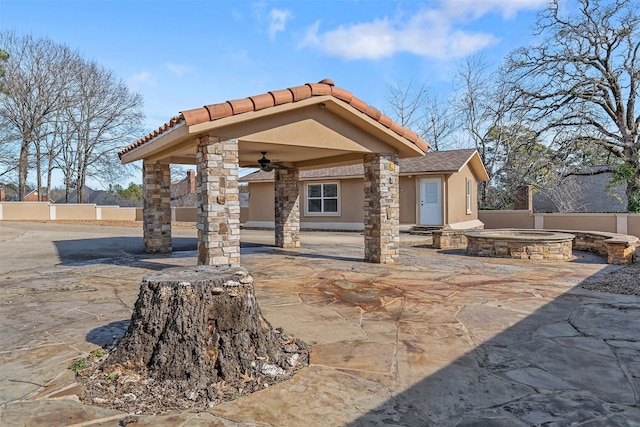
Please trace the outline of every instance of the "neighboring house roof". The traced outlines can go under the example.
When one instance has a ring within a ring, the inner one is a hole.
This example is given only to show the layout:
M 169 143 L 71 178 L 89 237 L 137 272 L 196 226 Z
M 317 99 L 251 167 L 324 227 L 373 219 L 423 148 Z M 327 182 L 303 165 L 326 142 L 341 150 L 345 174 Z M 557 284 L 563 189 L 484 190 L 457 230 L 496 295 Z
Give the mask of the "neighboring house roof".
M 138 140 L 118 153 L 121 159 L 128 153 L 166 134 L 185 126 L 189 127 L 228 118 L 295 103 L 316 97 L 326 97 L 318 100 L 329 99 L 344 104 L 354 108 L 376 122 L 387 128 L 411 145 L 414 145 L 424 153 L 431 146 L 414 132 L 400 125 L 387 116 L 355 96 L 350 92 L 335 86 L 334 82 L 330 79 L 325 79 L 317 83 L 310 83 L 281 90 L 277 90 L 241 99 L 231 100 L 221 103 L 207 105 L 200 108 L 183 111 L 156 130 Z
M 141 206 L 143 202 L 137 202 L 130 200 L 121 199 L 114 196 L 103 190 L 94 190 L 88 187 L 85 187 L 85 203 L 98 205 L 99 206 L 106 206 L 115 205 L 123 207 L 128 207 Z M 70 191 L 68 199 L 70 203 L 74 203 L 77 199 L 77 191 L 75 190 Z M 58 204 L 65 204 L 65 196 L 55 201 Z
M 399 159 L 400 175 L 423 174 L 443 174 L 459 172 L 468 162 L 479 181 L 488 181 L 488 176 L 476 149 L 453 150 L 428 152 L 424 156 L 411 158 Z M 300 170 L 300 180 L 327 179 L 363 177 L 364 173 L 364 168 L 362 164 L 343 166 L 311 170 Z M 257 171 L 240 178 L 240 182 L 274 181 L 274 172 Z
M 532 195 L 533 212 L 557 212 L 561 211 L 582 213 L 627 212 L 627 203 L 624 184 L 610 185 L 612 174 L 608 172 L 601 172 L 606 167 L 600 166 L 583 167 L 580 171 L 583 175 L 571 175 L 565 178 L 562 184 L 555 188 L 546 189 L 542 188 Z

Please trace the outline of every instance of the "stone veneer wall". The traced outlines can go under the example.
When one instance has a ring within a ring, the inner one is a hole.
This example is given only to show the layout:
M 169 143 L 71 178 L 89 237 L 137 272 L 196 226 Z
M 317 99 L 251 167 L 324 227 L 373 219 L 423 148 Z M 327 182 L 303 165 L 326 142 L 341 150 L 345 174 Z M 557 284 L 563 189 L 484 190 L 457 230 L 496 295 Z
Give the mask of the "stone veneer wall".
M 169 164 L 143 161 L 143 229 L 144 251 L 148 253 L 168 253 L 172 251 L 171 223 L 170 189 L 171 179 Z
M 398 156 L 394 154 L 366 154 L 364 158 L 364 203 L 365 261 L 375 263 L 392 263 L 399 261 L 399 243 L 400 239 L 399 226 L 399 177 Z
M 275 246 L 285 248 L 293 248 L 300 247 L 300 240 L 299 236 L 300 228 L 299 178 L 299 173 L 298 169 L 289 170 L 283 169 L 276 169 L 274 185 L 275 193 Z
M 224 140 L 210 136 L 200 137 L 197 153 L 197 172 L 196 179 L 198 199 L 197 203 L 198 213 L 198 265 L 223 265 L 240 266 L 240 214 L 238 182 L 238 143 L 236 139 Z
M 560 260 L 565 261 L 573 259 L 572 248 L 572 238 L 554 241 L 516 240 L 510 240 L 491 237 L 484 238 L 471 236 L 467 235 L 467 246 L 466 253 L 472 255 L 490 257 L 522 259 L 539 260 Z

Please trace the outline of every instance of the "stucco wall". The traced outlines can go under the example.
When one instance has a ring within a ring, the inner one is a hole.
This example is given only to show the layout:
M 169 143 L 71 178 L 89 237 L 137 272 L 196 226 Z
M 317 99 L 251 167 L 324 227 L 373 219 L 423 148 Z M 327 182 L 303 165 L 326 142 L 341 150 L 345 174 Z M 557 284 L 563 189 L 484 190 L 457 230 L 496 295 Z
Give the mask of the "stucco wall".
M 248 221 L 274 221 L 274 213 L 275 209 L 274 200 L 274 186 L 273 182 L 257 182 L 249 184 L 249 208 Z
M 485 211 L 482 210 L 478 212 L 478 219 L 484 223 L 485 228 L 491 229 L 500 228 L 512 228 L 533 229 L 535 224 L 533 215 L 530 211 L 524 210 Z
M 96 220 L 96 205 L 80 204 L 62 204 L 60 205 L 54 205 L 55 213 L 55 220 Z
M 400 177 L 400 195 L 399 199 L 401 224 L 416 224 L 418 215 L 418 199 L 420 178 L 441 178 L 443 183 L 443 216 L 445 223 L 463 222 L 477 219 L 477 187 L 474 182 L 472 189 L 472 214 L 466 215 L 465 178 L 474 178 L 470 168 L 466 167 L 463 171 L 447 181 L 443 175 L 416 175 Z M 301 222 L 328 223 L 362 224 L 364 219 L 364 195 L 363 180 L 358 178 L 340 180 L 340 215 L 309 215 L 305 213 L 304 197 L 301 198 Z M 251 227 L 251 222 L 274 222 L 274 191 L 272 182 L 254 182 L 249 184 L 250 197 L 247 218 Z M 300 192 L 301 196 L 305 195 L 305 182 L 336 182 L 335 179 L 325 181 L 307 181 L 301 182 Z M 446 188 L 459 188 L 452 196 L 446 193 L 452 193 Z
M 2 214 L 1 218 L 5 220 L 40 220 L 49 218 L 49 203 L 45 202 L 2 202 L 1 207 Z
M 455 173 L 449 176 L 447 180 L 446 191 L 447 196 L 446 200 L 448 217 L 445 217 L 445 222 L 450 224 L 469 221 L 478 219 L 477 182 L 468 164 L 467 163 L 459 173 Z M 467 215 L 466 202 L 466 180 L 468 179 L 472 181 L 471 190 L 471 213 Z
M 405 176 L 400 176 L 400 194 L 399 198 L 400 212 L 399 221 L 403 224 L 416 224 L 417 207 L 416 196 L 418 190 L 416 186 L 416 177 L 414 176 L 409 177 Z
M 640 237 L 640 214 L 628 214 L 627 217 L 627 233 L 625 234 L 630 234 L 635 236 Z
M 174 216 L 173 221 L 182 222 L 197 222 L 197 208 L 189 207 L 174 207 Z
M 594 214 L 587 213 L 583 214 L 548 214 L 544 215 L 544 229 L 575 230 L 603 231 L 606 232 L 616 232 L 616 218 L 614 214 Z
M 100 219 L 105 220 L 113 220 L 136 221 L 136 208 L 123 208 L 115 206 L 99 206 L 100 212 Z
M 479 219 L 485 224 L 485 228 L 556 229 L 563 230 L 600 231 L 633 235 L 640 238 L 640 214 L 618 214 L 612 213 L 608 214 L 590 213 L 556 213 L 534 214 L 530 211 L 508 210 L 510 211 L 479 211 Z

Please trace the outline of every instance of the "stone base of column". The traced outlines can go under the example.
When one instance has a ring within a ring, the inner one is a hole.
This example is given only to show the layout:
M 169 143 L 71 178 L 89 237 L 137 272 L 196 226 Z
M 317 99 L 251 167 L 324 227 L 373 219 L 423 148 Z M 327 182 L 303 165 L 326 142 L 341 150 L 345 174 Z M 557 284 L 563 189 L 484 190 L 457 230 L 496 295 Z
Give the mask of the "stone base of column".
M 198 147 L 197 158 L 198 224 L 198 265 L 239 266 L 240 262 L 240 215 L 238 181 L 238 140 L 221 140 L 216 137 L 202 137 Z
M 371 154 L 364 157 L 364 180 L 365 202 L 364 210 L 365 240 L 365 262 L 378 263 L 394 263 L 399 261 L 399 245 L 400 241 L 399 216 L 399 179 L 398 156 L 394 154 Z
M 296 248 L 300 247 L 300 240 L 299 236 L 300 228 L 299 184 L 299 171 L 296 169 L 292 170 L 280 169 L 275 170 L 275 180 L 274 184 L 275 196 L 275 246 L 283 248 Z
M 143 230 L 144 252 L 149 253 L 168 253 L 172 252 L 171 218 L 170 191 L 171 178 L 170 173 L 170 165 L 166 164 L 143 162 L 143 190 L 144 194 L 143 217 Z

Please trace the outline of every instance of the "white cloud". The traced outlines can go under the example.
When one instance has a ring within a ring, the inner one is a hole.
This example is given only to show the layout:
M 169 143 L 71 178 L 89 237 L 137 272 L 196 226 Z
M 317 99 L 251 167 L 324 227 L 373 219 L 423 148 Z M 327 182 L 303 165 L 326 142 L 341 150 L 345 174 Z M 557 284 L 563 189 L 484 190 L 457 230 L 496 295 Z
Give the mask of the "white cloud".
M 155 85 L 157 80 L 155 76 L 151 73 L 147 71 L 142 71 L 132 76 L 127 79 L 127 83 L 129 87 L 137 91 L 141 86 L 146 85 L 151 86 Z
M 330 56 L 338 57 L 346 60 L 387 58 L 401 52 L 439 59 L 459 58 L 481 50 L 498 42 L 498 38 L 489 32 L 465 29 L 465 25 L 489 13 L 500 13 L 504 19 L 513 17 L 518 11 L 541 9 L 549 0 L 442 0 L 438 9 L 432 8 L 423 9 L 414 13 L 408 18 L 401 16 L 392 19 L 387 17 L 369 22 L 346 25 L 322 32 L 319 27 L 321 23 L 317 21 L 307 29 L 306 34 L 299 47 L 313 47 L 321 50 Z
M 504 18 L 513 18 L 519 11 L 530 10 L 537 10 L 546 6 L 550 0 L 457 0 L 455 1 L 447 1 L 443 3 L 449 11 L 459 15 L 464 14 L 470 14 L 476 18 L 493 11 L 501 13 Z
M 293 17 L 292 13 L 289 10 L 273 9 L 269 12 L 269 27 L 268 32 L 271 39 L 274 39 L 277 33 L 285 30 L 286 25 L 287 21 Z
M 191 68 L 187 66 L 170 62 L 169 62 L 165 64 L 165 66 L 170 72 L 180 77 L 184 76 L 187 72 L 191 71 Z

